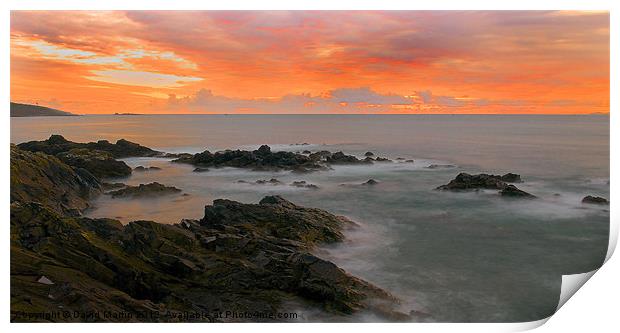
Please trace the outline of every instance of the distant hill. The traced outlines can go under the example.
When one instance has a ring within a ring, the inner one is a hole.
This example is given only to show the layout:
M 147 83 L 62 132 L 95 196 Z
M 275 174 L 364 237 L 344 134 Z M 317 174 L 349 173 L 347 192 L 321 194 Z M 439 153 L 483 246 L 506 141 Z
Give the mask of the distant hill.
M 48 116 L 78 116 L 75 114 L 51 108 L 35 105 L 16 103 L 10 102 L 10 117 L 25 117 Z

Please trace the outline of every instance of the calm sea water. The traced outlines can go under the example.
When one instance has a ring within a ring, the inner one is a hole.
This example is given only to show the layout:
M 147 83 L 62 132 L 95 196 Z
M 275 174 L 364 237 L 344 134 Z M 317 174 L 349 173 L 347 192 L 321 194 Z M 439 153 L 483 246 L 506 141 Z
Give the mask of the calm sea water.
M 171 152 L 193 152 L 231 148 L 253 149 L 261 144 L 270 144 L 273 150 L 339 150 L 360 156 L 368 150 L 389 158 L 415 159 L 414 163 L 377 164 L 370 166 L 340 166 L 330 171 L 304 175 L 224 169 L 194 174 L 192 166 L 175 164 L 156 158 L 132 158 L 124 160 L 131 166 L 159 166 L 161 171 L 138 173 L 119 181 L 134 184 L 156 181 L 181 188 L 188 195 L 139 200 L 112 199 L 104 195 L 96 200 L 90 217 L 116 217 L 124 222 L 140 219 L 149 219 L 164 223 L 177 223 L 182 218 L 201 218 L 204 206 L 217 197 L 255 203 L 266 194 L 279 194 L 298 204 L 321 208 L 350 217 L 363 227 L 349 233 L 345 244 L 319 249 L 318 254 L 333 261 L 351 273 L 373 282 L 403 299 L 403 307 L 429 313 L 431 321 L 529 321 L 543 318 L 553 313 L 559 298 L 562 274 L 573 274 L 592 270 L 601 266 L 607 250 L 609 226 L 609 207 L 591 207 L 580 204 L 581 197 L 590 194 L 609 198 L 609 116 L 545 116 L 369 115 L 277 115 L 161 115 L 157 116 L 107 116 L 11 118 L 11 139 L 13 143 L 44 139 L 53 134 L 61 134 L 72 141 L 113 140 L 123 138 L 160 150 Z M 538 196 L 538 201 L 503 200 L 495 192 L 449 193 L 433 191 L 436 186 L 449 182 L 459 172 L 520 173 L 526 182 L 518 186 Z M 301 189 L 286 185 L 241 185 L 238 180 L 254 181 L 273 177 L 287 183 L 301 179 L 319 186 L 319 190 Z M 339 185 L 361 183 L 371 178 L 381 182 L 373 188 Z M 427 169 L 429 164 L 455 164 L 453 169 Z M 307 313 L 308 320 L 321 320 L 320 314 Z

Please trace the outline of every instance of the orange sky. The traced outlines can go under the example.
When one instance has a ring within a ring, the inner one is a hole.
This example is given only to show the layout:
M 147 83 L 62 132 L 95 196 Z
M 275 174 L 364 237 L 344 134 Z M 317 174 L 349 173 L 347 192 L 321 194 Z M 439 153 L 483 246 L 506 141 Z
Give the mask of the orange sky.
M 95 11 L 13 11 L 11 15 L 11 99 L 16 102 L 35 103 L 81 114 L 125 112 L 140 113 L 546 113 L 609 113 L 609 14 L 596 12 L 499 11 L 259 11 L 128 11 L 99 12 Z

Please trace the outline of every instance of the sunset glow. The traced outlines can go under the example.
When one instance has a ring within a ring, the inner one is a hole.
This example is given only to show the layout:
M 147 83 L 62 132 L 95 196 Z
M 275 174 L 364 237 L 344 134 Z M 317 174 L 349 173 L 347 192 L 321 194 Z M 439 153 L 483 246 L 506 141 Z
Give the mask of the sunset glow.
M 158 11 L 101 12 L 15 11 L 11 13 L 11 101 L 33 103 L 80 114 L 126 112 L 141 113 L 501 113 L 509 114 L 528 113 L 609 113 L 609 16 L 607 12 L 487 11 L 350 11 L 344 12 L 298 11 L 220 11 L 216 12 Z

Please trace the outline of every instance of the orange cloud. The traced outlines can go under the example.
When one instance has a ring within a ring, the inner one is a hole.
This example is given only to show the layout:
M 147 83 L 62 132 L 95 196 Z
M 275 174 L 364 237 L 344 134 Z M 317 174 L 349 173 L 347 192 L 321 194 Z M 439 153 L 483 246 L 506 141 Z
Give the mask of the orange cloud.
M 578 113 L 609 112 L 609 14 L 604 12 L 488 11 L 217 11 L 105 11 L 35 11 L 14 11 L 11 15 L 11 96 L 14 101 L 44 103 L 51 100 L 58 107 L 77 113 L 147 112 L 160 113 L 183 112 L 320 113 Z

